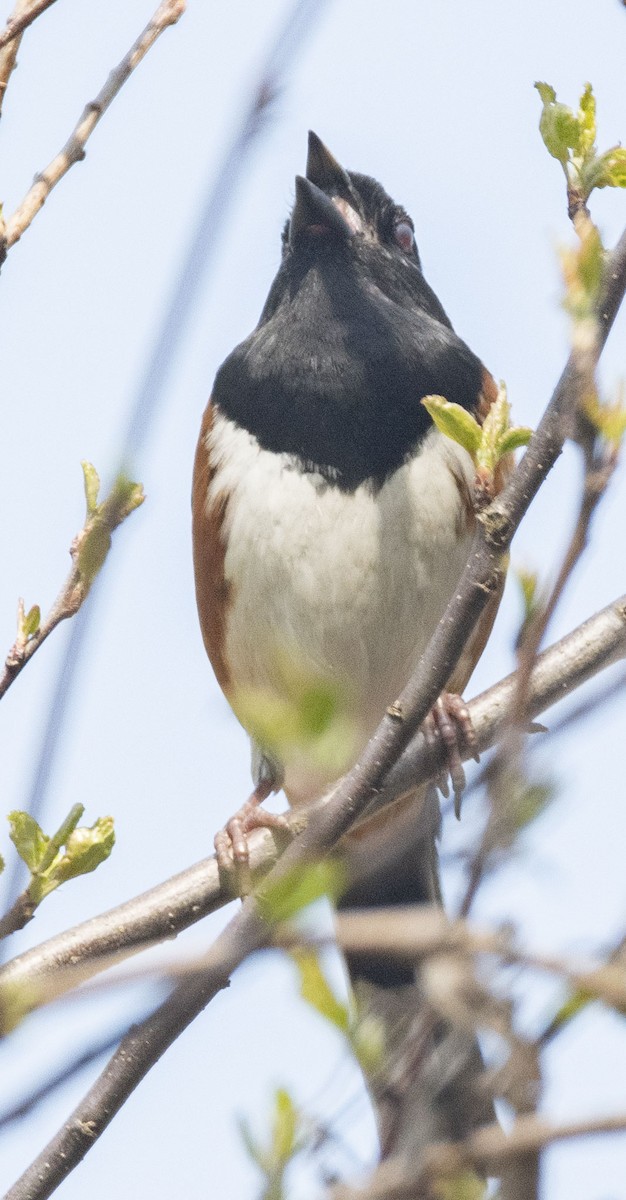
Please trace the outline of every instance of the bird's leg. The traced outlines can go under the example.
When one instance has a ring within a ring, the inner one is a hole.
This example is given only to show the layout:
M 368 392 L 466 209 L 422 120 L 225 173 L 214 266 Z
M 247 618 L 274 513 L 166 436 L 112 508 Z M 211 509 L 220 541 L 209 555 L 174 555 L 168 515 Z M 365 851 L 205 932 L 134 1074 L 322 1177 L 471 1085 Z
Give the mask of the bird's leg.
M 247 800 L 241 807 L 227 822 L 224 828 L 215 835 L 214 844 L 219 868 L 226 871 L 232 870 L 233 864 L 240 870 L 242 878 L 247 884 L 249 880 L 249 849 L 247 836 L 254 828 L 266 828 L 289 829 L 285 815 L 272 813 L 260 807 L 277 787 L 272 777 L 263 777 L 259 782 Z M 243 890 L 248 891 L 251 889 L 247 886 Z
M 480 761 L 476 748 L 476 737 L 469 710 L 462 697 L 455 693 L 444 692 L 437 701 L 423 723 L 423 729 L 427 742 L 432 745 L 435 739 L 435 734 L 439 733 L 445 747 L 447 760 L 445 769 L 441 771 L 436 781 L 437 785 L 446 798 L 449 794 L 448 776 L 453 787 L 455 815 L 460 818 L 461 800 L 466 781 L 460 750 L 465 747 L 472 751 L 475 760 Z

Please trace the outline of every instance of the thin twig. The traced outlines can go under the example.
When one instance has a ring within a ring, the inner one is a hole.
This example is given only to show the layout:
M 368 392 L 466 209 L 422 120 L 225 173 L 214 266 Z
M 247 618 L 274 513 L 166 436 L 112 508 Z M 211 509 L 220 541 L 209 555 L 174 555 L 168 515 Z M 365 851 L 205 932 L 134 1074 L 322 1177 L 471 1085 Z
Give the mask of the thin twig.
M 23 3 L 18 3 L 14 11 L 8 20 L 4 29 L 0 34 L 0 51 L 11 43 L 48 8 L 53 4 L 56 0 L 35 0 L 30 6 L 25 7 Z M 5 89 L 0 85 L 1 90 Z
M 4 1131 L 11 1124 L 23 1118 L 86 1067 L 114 1049 L 126 1034 L 128 1030 L 127 1023 L 123 1029 L 110 1033 L 106 1037 L 77 1056 L 52 1075 L 42 1084 L 34 1089 L 20 1101 L 0 1115 L 0 1132 Z
M 460 953 L 495 956 L 503 962 L 557 976 L 588 996 L 590 1000 L 597 1000 L 618 1011 L 626 1010 L 626 969 L 617 963 L 594 962 L 583 966 L 561 956 L 537 952 L 517 946 L 508 930 L 485 930 L 476 928 L 463 919 L 451 920 L 438 908 L 417 905 L 404 908 L 357 909 L 337 914 L 335 921 L 337 941 L 343 950 L 351 956 L 372 953 L 409 964 L 436 954 Z
M 10 35 L 0 50 L 0 114 L 12 72 L 15 68 L 23 30 L 30 23 L 55 1 L 47 0 L 43 3 L 34 5 L 29 4 L 29 0 L 18 0 L 1 38 Z M 2 229 L 2 261 L 6 252 L 6 246 L 4 238 L 4 223 Z
M 131 74 L 164 30 L 178 21 L 185 9 L 185 0 L 163 0 L 145 29 L 119 64 L 110 74 L 105 84 L 95 99 L 87 104 L 76 127 L 63 148 L 51 161 L 45 169 L 35 177 L 35 181 L 22 202 L 7 222 L 6 231 L 6 245 L 9 250 L 21 237 L 41 208 L 53 189 L 74 164 L 85 158 L 85 146 L 97 124 Z
M 616 1114 L 611 1116 L 570 1122 L 556 1125 L 534 1116 L 518 1118 L 506 1134 L 498 1123 L 480 1129 L 461 1142 L 435 1145 L 428 1148 L 419 1172 L 413 1173 L 405 1164 L 390 1160 L 381 1164 L 365 1188 L 353 1188 L 342 1185 L 332 1190 L 332 1200 L 409 1200 L 432 1194 L 430 1188 L 435 1180 L 452 1179 L 468 1169 L 475 1169 L 490 1175 L 499 1175 L 504 1167 L 529 1154 L 538 1152 L 557 1142 L 591 1136 L 626 1132 L 626 1114 Z
M 25 625 L 29 618 L 25 616 L 23 600 L 18 601 L 18 635 L 5 661 L 4 668 L 0 674 L 0 700 L 30 659 L 57 626 L 64 620 L 76 614 L 88 595 L 95 576 L 102 566 L 108 550 L 112 533 L 143 500 L 142 488 L 119 478 L 107 498 L 90 512 L 82 529 L 75 537 L 70 548 L 72 568 L 48 615 L 31 634 Z M 22 923 L 9 923 L 1 937 L 22 927 L 32 916 L 20 895 L 12 907 L 13 919 Z

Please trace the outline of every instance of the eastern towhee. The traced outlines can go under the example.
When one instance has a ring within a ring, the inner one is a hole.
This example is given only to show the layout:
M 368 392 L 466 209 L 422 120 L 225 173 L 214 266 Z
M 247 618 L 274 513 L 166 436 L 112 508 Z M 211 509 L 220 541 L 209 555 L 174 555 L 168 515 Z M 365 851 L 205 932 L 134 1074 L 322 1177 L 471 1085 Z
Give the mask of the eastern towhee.
M 193 483 L 193 537 L 197 601 L 204 643 L 220 686 L 236 711 L 241 688 L 281 696 L 285 686 L 284 655 L 293 653 L 299 668 L 344 687 L 355 734 L 353 762 L 400 691 L 434 631 L 469 556 L 475 518 L 472 502 L 474 468 L 469 453 L 437 431 L 420 400 L 438 393 L 483 419 L 497 393 L 493 378 L 456 332 L 423 275 L 411 218 L 372 177 L 344 170 L 314 133 L 310 133 L 306 176 L 296 178 L 294 207 L 283 231 L 281 263 L 255 330 L 234 349 L 218 371 L 198 442 Z M 296 753 L 279 762 L 265 746 L 253 747 L 254 793 L 216 842 L 220 860 L 247 858 L 246 833 L 256 825 L 280 821 L 257 806 L 270 792 L 282 786 L 292 806 L 314 799 L 334 778 Z M 433 812 L 428 828 L 420 826 L 420 838 L 430 851 L 416 856 L 414 841 L 403 832 L 400 840 L 410 879 L 402 884 L 400 870 L 382 868 L 386 858 L 379 848 L 364 855 L 386 878 L 375 883 L 376 898 L 399 901 L 439 895 L 434 841 L 438 816 Z M 476 630 L 469 630 L 465 654 L 448 686 L 456 694 L 465 686 L 489 634 L 500 598 L 496 595 Z M 446 734 L 448 710 L 464 724 L 464 706 L 446 701 L 436 715 Z M 376 822 L 375 837 L 391 818 Z

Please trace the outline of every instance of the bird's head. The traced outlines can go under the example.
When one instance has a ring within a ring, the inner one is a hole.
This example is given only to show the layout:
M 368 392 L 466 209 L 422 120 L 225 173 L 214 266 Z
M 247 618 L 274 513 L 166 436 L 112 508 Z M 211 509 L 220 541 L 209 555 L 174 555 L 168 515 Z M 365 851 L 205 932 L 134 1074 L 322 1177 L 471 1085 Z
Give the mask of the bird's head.
M 261 320 L 272 315 L 280 301 L 311 285 L 310 273 L 319 276 L 325 289 L 331 293 L 339 289 L 347 304 L 351 293 L 376 299 L 384 298 L 402 306 L 416 306 L 445 324 L 449 324 L 443 308 L 424 279 L 416 243 L 413 222 L 407 211 L 393 201 L 382 186 L 373 177 L 345 170 L 316 134 L 309 131 L 306 176 L 296 176 L 294 205 L 282 233 L 282 262 Z
M 294 206 L 283 230 L 281 262 L 255 331 L 234 350 L 217 374 L 214 393 L 216 405 L 258 438 L 263 448 L 295 455 L 301 463 L 349 490 L 367 479 L 378 486 L 405 461 L 433 425 L 420 399 L 437 393 L 471 410 L 478 401 L 483 366 L 453 331 L 448 316 L 423 276 L 411 218 L 372 177 L 345 170 L 313 132 L 309 134 L 306 175 L 296 177 Z

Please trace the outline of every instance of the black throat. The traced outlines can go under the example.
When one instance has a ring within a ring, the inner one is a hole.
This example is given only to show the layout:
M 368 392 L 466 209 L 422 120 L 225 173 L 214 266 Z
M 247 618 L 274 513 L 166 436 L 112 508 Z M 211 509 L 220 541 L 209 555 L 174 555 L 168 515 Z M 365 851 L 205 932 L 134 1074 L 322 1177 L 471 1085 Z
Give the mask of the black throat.
M 308 239 L 298 252 L 287 251 L 255 331 L 228 356 L 216 378 L 212 399 L 224 414 L 255 435 L 263 449 L 295 456 L 304 469 L 317 472 L 347 491 L 369 480 L 376 487 L 409 458 L 432 425 L 420 400 L 428 394 L 440 394 L 470 410 L 476 405 L 482 382 L 482 364 L 452 330 L 445 313 L 423 277 L 419 265 L 359 237 L 345 243 L 324 235 Z

